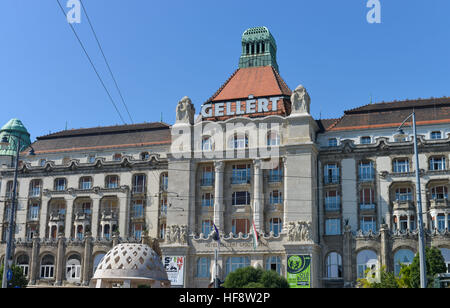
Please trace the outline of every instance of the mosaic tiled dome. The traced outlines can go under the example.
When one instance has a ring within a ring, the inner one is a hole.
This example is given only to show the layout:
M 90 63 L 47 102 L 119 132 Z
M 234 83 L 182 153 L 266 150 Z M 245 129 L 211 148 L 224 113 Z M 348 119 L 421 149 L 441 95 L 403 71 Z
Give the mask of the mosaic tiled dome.
M 133 280 L 140 279 L 163 281 L 167 281 L 168 279 L 167 274 L 159 257 L 149 246 L 142 244 L 119 244 L 109 251 L 102 259 L 95 272 L 93 279 L 118 279 L 122 280 L 127 279 Z

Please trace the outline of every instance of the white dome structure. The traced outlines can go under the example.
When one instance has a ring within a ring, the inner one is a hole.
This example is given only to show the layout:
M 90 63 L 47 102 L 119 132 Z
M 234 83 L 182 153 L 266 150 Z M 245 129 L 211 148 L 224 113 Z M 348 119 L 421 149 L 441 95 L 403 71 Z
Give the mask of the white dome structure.
M 167 287 L 171 285 L 159 256 L 149 246 L 142 244 L 119 244 L 111 249 L 101 260 L 95 272 L 91 282 L 92 286 L 98 288 L 110 288 L 116 285 L 120 285 L 125 288 L 135 288 L 139 286 L 145 286 L 154 288 Z

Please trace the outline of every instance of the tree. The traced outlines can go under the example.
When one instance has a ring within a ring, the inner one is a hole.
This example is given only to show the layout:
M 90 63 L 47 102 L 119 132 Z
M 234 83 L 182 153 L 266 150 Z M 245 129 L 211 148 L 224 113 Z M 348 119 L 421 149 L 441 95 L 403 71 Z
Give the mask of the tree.
M 23 276 L 23 272 L 22 268 L 14 264 L 12 264 L 11 268 L 13 275 L 12 280 L 8 282 L 8 288 L 24 288 L 27 286 L 28 282 L 24 275 Z M 2 282 L 4 266 L 2 265 L 0 269 L 0 282 Z
M 289 288 L 287 280 L 279 275 L 274 271 L 266 271 L 259 268 L 249 267 L 238 269 L 228 275 L 223 284 L 225 288 Z
M 392 272 L 387 271 L 385 266 L 382 266 L 379 271 L 376 275 L 372 275 L 372 279 L 362 278 L 363 279 L 358 279 L 358 283 L 359 287 L 366 288 L 399 288 L 398 280 Z M 369 274 L 371 269 L 367 269 L 365 273 L 367 278 Z
M 445 273 L 447 269 L 446 268 L 445 260 L 441 252 L 438 248 L 434 247 L 430 248 L 426 246 L 425 255 L 426 270 L 427 276 L 427 287 L 433 287 L 434 276 L 441 273 Z M 410 286 L 413 288 L 420 288 L 420 263 L 419 254 L 416 254 L 410 266 Z

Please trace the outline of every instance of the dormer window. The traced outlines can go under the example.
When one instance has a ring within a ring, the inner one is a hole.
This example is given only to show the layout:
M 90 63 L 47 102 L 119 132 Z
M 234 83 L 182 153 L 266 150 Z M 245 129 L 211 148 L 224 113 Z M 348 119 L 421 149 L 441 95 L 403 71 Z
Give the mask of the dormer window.
M 148 152 L 144 152 L 140 154 L 141 161 L 142 160 L 148 160 L 150 156 Z
M 363 144 L 371 144 L 372 140 L 371 142 L 371 137 L 369 136 L 365 136 L 360 138 L 360 143 Z
M 331 147 L 337 147 L 338 145 L 338 140 L 335 138 L 330 138 L 328 141 L 328 146 Z
M 442 138 L 442 135 L 440 131 L 435 131 L 431 132 L 430 136 L 432 140 L 437 140 Z
M 122 154 L 118 153 L 117 153 L 113 155 L 113 160 L 116 161 L 120 161 L 122 158 Z

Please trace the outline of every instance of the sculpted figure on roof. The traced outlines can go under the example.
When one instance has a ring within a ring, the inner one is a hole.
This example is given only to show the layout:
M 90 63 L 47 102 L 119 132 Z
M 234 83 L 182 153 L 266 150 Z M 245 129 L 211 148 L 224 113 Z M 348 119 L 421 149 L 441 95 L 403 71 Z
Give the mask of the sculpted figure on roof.
M 192 124 L 194 123 L 195 109 L 190 98 L 186 96 L 180 100 L 180 101 L 177 106 L 176 113 L 176 124 L 181 123 Z
M 305 88 L 301 85 L 299 85 L 293 92 L 291 96 L 291 100 L 292 106 L 291 114 L 295 114 L 310 113 L 310 97 Z

